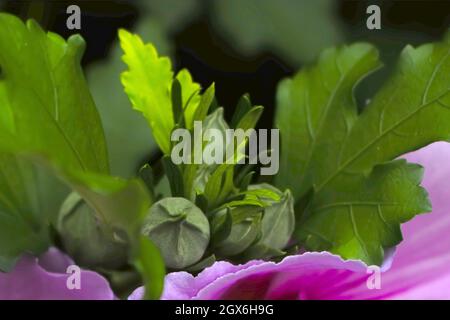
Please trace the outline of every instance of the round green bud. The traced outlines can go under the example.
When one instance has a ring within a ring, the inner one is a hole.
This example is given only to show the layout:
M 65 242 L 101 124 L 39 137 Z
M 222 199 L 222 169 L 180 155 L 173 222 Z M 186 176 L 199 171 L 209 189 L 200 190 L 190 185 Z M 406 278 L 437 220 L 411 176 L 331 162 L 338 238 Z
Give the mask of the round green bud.
M 151 207 L 145 220 L 142 232 L 151 239 L 160 250 L 167 266 L 173 269 L 181 269 L 194 264 L 202 258 L 209 243 L 210 235 L 210 229 L 208 220 L 200 209 L 187 199 L 183 198 L 172 197 L 170 198 L 165 198 L 157 202 Z
M 109 269 L 115 269 L 124 266 L 127 262 L 128 246 L 114 237 L 114 233 L 106 230 L 99 222 L 96 217 L 93 210 L 77 193 L 73 192 L 66 199 L 61 207 L 58 222 L 57 229 L 60 235 L 62 244 L 65 250 L 76 262 L 82 266 L 93 268 L 98 267 Z

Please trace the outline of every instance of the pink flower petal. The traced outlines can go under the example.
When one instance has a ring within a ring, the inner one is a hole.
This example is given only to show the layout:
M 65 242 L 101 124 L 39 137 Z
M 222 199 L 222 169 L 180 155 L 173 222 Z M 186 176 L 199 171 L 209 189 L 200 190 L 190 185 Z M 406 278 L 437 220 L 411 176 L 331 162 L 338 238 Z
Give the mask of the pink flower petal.
M 306 253 L 299 255 L 286 257 L 281 263 L 267 262 L 252 266 L 223 276 L 201 289 L 193 299 L 294 299 L 298 298 L 317 299 L 337 299 L 352 298 L 351 294 L 346 294 L 347 284 L 351 283 L 356 286 L 365 285 L 366 279 L 366 266 L 358 261 L 343 261 L 340 257 L 327 253 Z
M 36 258 L 29 255 L 22 256 L 14 268 L 10 273 L 0 273 L 0 300 L 64 300 L 68 299 L 111 300 L 115 298 L 113 293 L 107 281 L 100 275 L 91 271 L 81 270 L 80 277 L 81 289 L 68 289 L 67 281 L 71 274 L 66 273 L 67 267 L 74 263 L 69 258 L 56 249 L 51 249 L 40 258 Z
M 400 245 L 392 267 L 392 270 L 383 277 L 384 286 L 391 288 L 391 298 L 404 299 L 450 299 L 450 143 L 444 142 L 438 142 L 405 156 L 408 161 L 421 164 L 426 169 L 422 185 L 428 190 L 433 209 L 432 213 L 418 216 L 404 225 L 402 229 L 405 241 Z
M 238 271 L 264 262 L 255 260 L 256 261 L 251 261 L 243 265 L 233 265 L 230 263 L 222 261 L 221 262 L 217 262 L 211 267 L 205 269 L 195 277 L 186 272 L 176 272 L 168 274 L 165 279 L 164 290 L 161 299 L 164 300 L 181 300 L 190 299 L 196 295 L 197 295 L 198 291 L 219 278 L 225 275 L 234 273 Z M 129 296 L 128 300 L 138 300 L 142 299 L 144 291 L 143 287 L 139 287 Z
M 54 247 L 51 247 L 43 254 L 39 257 L 38 262 L 40 266 L 44 269 L 49 272 L 60 273 L 65 273 L 68 267 L 69 266 L 74 264 L 74 262 L 68 255 L 62 254 L 59 250 Z

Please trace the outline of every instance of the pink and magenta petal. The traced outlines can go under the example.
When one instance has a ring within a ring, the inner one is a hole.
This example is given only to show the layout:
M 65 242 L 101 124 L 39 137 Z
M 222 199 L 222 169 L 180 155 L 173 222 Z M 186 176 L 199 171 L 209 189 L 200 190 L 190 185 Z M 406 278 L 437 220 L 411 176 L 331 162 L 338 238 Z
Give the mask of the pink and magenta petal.
M 67 267 L 73 263 L 70 258 L 55 249 L 51 249 L 39 258 L 28 255 L 22 256 L 14 268 L 10 273 L 0 273 L 0 300 L 62 300 L 71 299 L 94 300 L 111 300 L 115 298 L 114 294 L 105 278 L 98 274 L 91 271 L 81 270 L 80 277 L 80 288 L 69 289 L 67 282 L 72 273 L 66 273 Z

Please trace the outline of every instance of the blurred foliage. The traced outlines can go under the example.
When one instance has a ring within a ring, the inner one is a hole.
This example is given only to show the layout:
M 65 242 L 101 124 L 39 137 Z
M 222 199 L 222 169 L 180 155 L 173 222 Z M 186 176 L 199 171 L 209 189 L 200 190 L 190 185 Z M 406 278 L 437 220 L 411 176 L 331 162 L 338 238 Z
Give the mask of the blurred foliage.
M 116 44 L 113 49 L 110 56 L 107 60 L 96 63 L 88 69 L 87 76 L 89 85 L 93 96 L 101 116 L 106 136 L 111 164 L 111 170 L 113 174 L 129 177 L 135 174 L 140 162 L 156 147 L 149 128 L 144 118 L 138 113 L 131 108 L 129 100 L 124 92 L 121 84 L 119 75 L 125 69 L 125 65 L 121 60 L 122 53 L 118 44 Z M 170 49 L 164 34 L 157 23 L 150 19 L 141 22 L 136 29 L 146 40 L 153 41 L 161 51 L 167 53 Z
M 201 11 L 201 2 L 198 0 L 182 0 L 184 1 L 176 0 L 141 0 L 137 2 L 146 16 L 151 12 L 151 16 L 158 21 L 161 27 L 169 33 L 175 32 L 181 29 L 187 23 L 197 17 Z
M 133 110 L 120 82 L 120 74 L 126 68 L 121 59 L 122 54 L 118 42 L 113 48 L 108 59 L 95 64 L 88 69 L 87 75 L 90 88 L 99 109 L 106 135 L 111 164 L 112 173 L 127 177 L 135 175 L 140 164 L 150 153 L 157 148 L 146 121 L 139 113 Z M 171 56 L 173 49 L 172 44 L 169 39 L 169 34 L 182 26 L 182 22 L 194 16 L 196 0 L 182 1 L 168 0 L 145 1 L 143 0 L 139 2 L 141 20 L 134 30 L 143 37 L 145 42 L 152 42 L 162 54 Z
M 217 36 L 229 45 L 237 54 L 250 56 L 258 55 L 262 52 L 271 52 L 292 67 L 297 68 L 311 61 L 323 48 L 347 41 L 370 41 L 380 48 L 382 58 L 389 66 L 405 43 L 417 44 L 430 40 L 430 36 L 424 33 L 394 29 L 384 25 L 382 30 L 370 31 L 365 28 L 365 18 L 356 23 L 344 23 L 344 18 L 339 15 L 339 2 L 330 0 L 311 1 L 307 0 L 249 0 L 245 1 L 231 0 L 214 0 L 210 1 L 192 0 L 142 0 L 133 2 L 139 13 L 139 19 L 134 31 L 142 35 L 146 42 L 152 42 L 162 54 L 172 56 L 175 49 L 173 38 L 188 25 L 203 15 L 212 25 Z M 108 58 L 88 67 L 87 76 L 94 97 L 99 108 L 106 133 L 111 163 L 112 173 L 124 176 L 135 175 L 137 168 L 156 148 L 145 120 L 129 107 L 129 103 L 124 94 L 118 76 L 124 69 L 118 45 L 114 44 Z M 359 87 L 357 95 L 361 107 L 367 97 L 371 97 L 388 74 L 390 68 L 384 68 L 382 72 L 377 73 Z M 39 6 L 30 3 L 25 15 L 37 18 L 43 14 Z M 358 5 L 359 10 L 367 5 L 367 0 Z M 0 6 L 6 4 L 5 0 L 0 0 Z M 385 11 L 390 8 L 387 2 Z
M 330 0 L 280 0 L 276 1 L 270 0 L 249 0 L 245 1 L 235 0 L 214 0 L 212 6 L 211 21 L 217 30 L 221 32 L 230 43 L 232 47 L 247 55 L 253 55 L 263 50 L 273 51 L 291 64 L 295 66 L 312 60 L 322 49 L 340 42 L 343 37 L 343 26 L 337 15 L 335 8 L 336 1 Z

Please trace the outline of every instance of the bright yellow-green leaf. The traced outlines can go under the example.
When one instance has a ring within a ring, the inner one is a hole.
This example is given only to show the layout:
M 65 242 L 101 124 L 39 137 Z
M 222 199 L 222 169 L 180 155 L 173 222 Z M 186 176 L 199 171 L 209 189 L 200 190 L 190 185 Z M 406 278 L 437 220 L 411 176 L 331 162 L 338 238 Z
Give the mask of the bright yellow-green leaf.
M 174 73 L 169 58 L 165 57 L 160 57 L 152 44 L 144 44 L 140 37 L 132 34 L 124 30 L 120 30 L 119 35 L 121 46 L 124 52 L 123 60 L 127 64 L 129 69 L 122 74 L 122 83 L 129 98 L 134 108 L 142 113 L 147 120 L 152 130 L 155 139 L 160 148 L 165 154 L 169 154 L 171 149 L 170 137 L 175 124 L 173 117 L 171 94 Z M 182 100 L 186 121 L 187 128 L 192 128 L 193 118 L 200 101 L 200 86 L 196 83 L 192 81 L 192 77 L 187 70 L 181 70 L 176 77 L 180 83 L 182 91 Z

